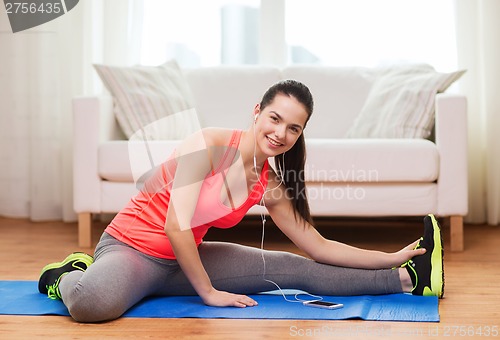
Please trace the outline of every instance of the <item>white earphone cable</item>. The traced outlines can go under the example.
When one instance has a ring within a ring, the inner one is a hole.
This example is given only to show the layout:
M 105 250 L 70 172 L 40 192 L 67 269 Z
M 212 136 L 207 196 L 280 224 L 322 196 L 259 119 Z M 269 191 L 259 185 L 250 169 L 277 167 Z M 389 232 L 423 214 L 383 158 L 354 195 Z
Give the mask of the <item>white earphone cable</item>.
M 263 272 L 262 276 L 264 281 L 274 284 L 277 288 L 283 297 L 285 301 L 289 302 L 298 303 L 302 303 L 308 301 L 319 301 L 323 299 L 322 297 L 305 292 L 296 293 L 294 296 L 295 300 L 291 300 L 287 298 L 285 294 L 279 285 L 275 282 L 271 280 L 265 278 L 266 272 L 266 263 L 264 249 L 265 227 L 266 220 L 265 213 L 261 213 L 262 225 L 261 248 L 261 255 L 263 263 Z M 260 175 L 257 170 L 256 153 L 256 137 L 255 126 L 254 128 L 254 148 L 253 159 L 254 169 L 258 182 L 264 189 L 260 203 L 264 208 L 266 208 L 264 196 L 267 193 L 277 189 L 282 185 L 285 186 L 284 179 L 283 180 L 285 166 L 284 159 L 284 153 L 283 156 L 283 168 L 279 162 L 277 163 L 279 174 L 278 174 L 280 182 L 275 188 L 266 190 L 263 184 L 260 179 Z M 313 300 L 305 300 L 297 298 L 300 295 L 307 295 L 316 298 Z M 257 116 L 255 116 L 254 123 L 255 125 Z

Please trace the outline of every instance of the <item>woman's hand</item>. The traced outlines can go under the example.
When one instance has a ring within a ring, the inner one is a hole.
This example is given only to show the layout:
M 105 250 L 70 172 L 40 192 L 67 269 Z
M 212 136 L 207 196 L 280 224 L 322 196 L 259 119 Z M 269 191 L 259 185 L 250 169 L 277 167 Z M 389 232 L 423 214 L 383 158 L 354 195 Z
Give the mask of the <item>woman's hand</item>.
M 241 295 L 217 290 L 214 287 L 209 293 L 201 297 L 206 305 L 218 307 L 225 307 L 229 306 L 240 307 L 255 306 L 258 304 L 256 301 L 245 295 Z
M 416 240 L 416 241 L 405 247 L 399 251 L 392 254 L 393 255 L 394 263 L 394 267 L 399 266 L 412 258 L 416 256 L 422 255 L 427 251 L 424 248 L 414 249 L 417 245 L 419 241 L 420 240 Z

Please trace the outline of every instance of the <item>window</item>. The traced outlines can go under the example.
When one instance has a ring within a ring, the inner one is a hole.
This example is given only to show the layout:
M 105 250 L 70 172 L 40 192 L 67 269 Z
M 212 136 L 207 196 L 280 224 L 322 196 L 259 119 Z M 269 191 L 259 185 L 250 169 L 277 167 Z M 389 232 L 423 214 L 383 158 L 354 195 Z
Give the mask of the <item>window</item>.
M 212 0 L 208 1 L 200 0 L 145 0 L 143 4 L 143 23 L 142 36 L 141 63 L 147 65 L 155 65 L 160 64 L 171 58 L 176 58 L 180 65 L 189 67 L 225 64 L 253 64 L 258 63 L 258 22 L 259 0 Z
M 286 40 L 288 47 L 288 63 L 317 63 L 344 66 L 354 65 L 371 67 L 402 62 L 422 62 L 431 64 L 439 70 L 452 69 L 456 68 L 456 54 L 453 4 L 451 0 L 421 0 L 417 1 L 405 0 L 307 0 L 286 0 L 285 16 L 286 22 Z
M 441 71 L 456 69 L 456 55 L 453 0 L 304 0 L 144 0 L 144 9 L 141 60 L 141 64 L 152 65 L 160 64 L 174 57 L 184 67 L 210 66 L 224 64 L 246 64 L 271 63 L 280 66 L 296 63 L 311 63 L 338 66 L 365 66 L 370 67 L 402 62 L 417 62 L 428 63 Z

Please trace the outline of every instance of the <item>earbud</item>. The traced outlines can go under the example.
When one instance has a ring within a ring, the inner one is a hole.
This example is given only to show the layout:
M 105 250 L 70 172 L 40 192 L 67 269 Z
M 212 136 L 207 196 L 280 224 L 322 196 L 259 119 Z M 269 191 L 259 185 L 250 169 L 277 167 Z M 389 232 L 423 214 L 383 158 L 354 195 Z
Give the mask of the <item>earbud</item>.
M 259 114 L 256 114 L 254 117 L 254 122 L 255 124 L 257 119 L 259 115 Z

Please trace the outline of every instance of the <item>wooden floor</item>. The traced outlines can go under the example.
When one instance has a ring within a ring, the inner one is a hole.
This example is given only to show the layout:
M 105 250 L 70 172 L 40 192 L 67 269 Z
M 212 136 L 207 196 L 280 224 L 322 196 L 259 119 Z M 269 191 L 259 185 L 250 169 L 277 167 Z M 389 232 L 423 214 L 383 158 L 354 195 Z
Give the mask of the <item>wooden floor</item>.
M 465 230 L 465 251 L 461 253 L 445 253 L 445 272 L 446 276 L 445 299 L 440 300 L 441 323 L 424 323 L 349 321 L 246 320 L 198 319 L 143 319 L 125 318 L 101 324 L 78 324 L 68 317 L 52 316 L 10 316 L 0 315 L 0 339 L 31 339 L 46 337 L 53 339 L 161 338 L 231 339 L 342 338 L 351 339 L 356 338 L 365 339 L 375 337 L 387 339 L 407 339 L 445 338 L 454 336 L 458 338 L 500 338 L 500 227 L 466 225 Z M 93 249 L 77 248 L 77 224 L 66 224 L 61 222 L 35 223 L 24 220 L 0 218 L 0 280 L 37 280 L 41 268 L 47 263 L 59 261 L 69 253 L 78 250 L 93 254 Z M 337 220 L 318 220 L 318 228 L 324 235 L 353 245 L 388 251 L 395 251 L 419 237 L 421 230 L 420 219 L 390 220 Z M 251 245 L 259 245 L 261 232 L 260 222 L 247 219 L 243 226 L 223 231 L 210 231 L 208 238 L 238 242 Z M 266 227 L 266 248 L 298 251 L 269 222 Z M 105 223 L 95 223 L 93 239 L 95 243 L 104 227 Z M 445 247 L 448 230 L 444 226 Z

